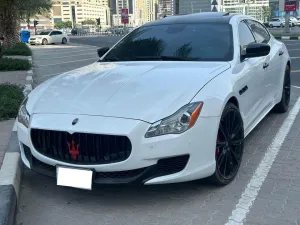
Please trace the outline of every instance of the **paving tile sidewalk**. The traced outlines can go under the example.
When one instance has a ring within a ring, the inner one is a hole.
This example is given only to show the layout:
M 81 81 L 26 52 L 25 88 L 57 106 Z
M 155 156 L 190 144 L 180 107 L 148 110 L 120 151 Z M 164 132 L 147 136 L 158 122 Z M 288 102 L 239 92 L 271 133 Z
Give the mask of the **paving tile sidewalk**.
M 1 168 L 3 160 L 6 150 L 13 127 L 15 119 L 10 119 L 12 120 L 2 121 L 0 123 L 0 168 Z M 3 83 L 10 83 L 20 85 L 25 85 L 26 78 L 27 74 L 27 71 L 15 71 L 11 72 L 0 72 L 0 84 Z
M 300 225 L 300 112 L 296 118 L 293 125 L 286 138 L 270 170 L 266 179 L 263 184 L 255 201 L 243 225 Z

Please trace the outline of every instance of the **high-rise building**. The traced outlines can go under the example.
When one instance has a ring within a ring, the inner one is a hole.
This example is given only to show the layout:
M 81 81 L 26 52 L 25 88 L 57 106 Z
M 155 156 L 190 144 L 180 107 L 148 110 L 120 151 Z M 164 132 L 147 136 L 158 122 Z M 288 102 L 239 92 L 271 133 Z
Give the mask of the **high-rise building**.
M 121 19 L 122 8 L 123 9 L 128 9 L 128 16 L 129 21 L 128 26 L 133 26 L 134 24 L 134 14 L 133 16 L 134 11 L 133 6 L 134 8 L 134 0 L 114 0 L 116 3 L 116 11 L 114 15 L 113 13 L 113 26 L 121 26 L 123 25 Z
M 98 18 L 100 18 L 101 27 L 105 28 L 110 26 L 110 10 L 108 0 L 54 0 L 52 8 L 52 14 L 53 22 L 55 23 L 59 21 L 71 21 L 74 26 L 81 23 L 86 20 L 95 20 Z
M 174 4 L 175 0 L 158 0 L 157 7 L 157 16 L 158 18 L 162 18 L 163 16 L 167 16 L 175 14 L 174 13 Z

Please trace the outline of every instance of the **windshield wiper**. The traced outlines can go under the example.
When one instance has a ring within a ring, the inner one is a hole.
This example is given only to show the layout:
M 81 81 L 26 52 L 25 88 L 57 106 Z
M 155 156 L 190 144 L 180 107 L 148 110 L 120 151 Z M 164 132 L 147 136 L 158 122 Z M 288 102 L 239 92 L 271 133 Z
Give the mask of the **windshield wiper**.
M 197 58 L 183 57 L 173 56 L 139 56 L 134 58 L 136 59 L 134 60 L 153 60 L 170 61 L 197 61 L 201 59 Z

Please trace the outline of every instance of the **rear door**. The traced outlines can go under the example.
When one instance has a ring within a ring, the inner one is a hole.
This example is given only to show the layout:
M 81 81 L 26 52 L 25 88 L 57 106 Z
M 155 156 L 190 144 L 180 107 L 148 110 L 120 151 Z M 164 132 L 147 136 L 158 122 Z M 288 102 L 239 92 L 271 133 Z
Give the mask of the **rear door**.
M 60 31 L 56 31 L 56 35 L 57 33 L 56 37 L 56 41 L 57 43 L 61 43 L 63 38 L 63 33 Z

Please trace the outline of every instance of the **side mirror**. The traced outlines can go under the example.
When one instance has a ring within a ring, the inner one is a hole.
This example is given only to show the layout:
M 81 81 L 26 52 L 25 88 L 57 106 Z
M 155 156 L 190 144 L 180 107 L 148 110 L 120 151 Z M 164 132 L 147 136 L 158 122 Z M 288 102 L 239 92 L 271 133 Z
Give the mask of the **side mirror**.
M 245 59 L 246 58 L 251 58 L 265 56 L 269 54 L 270 52 L 270 45 L 263 43 L 252 43 L 248 44 L 244 53 L 242 54 L 241 55 L 241 60 Z
M 99 48 L 97 51 L 99 57 L 101 58 L 109 49 L 109 47 L 101 47 L 103 48 Z

